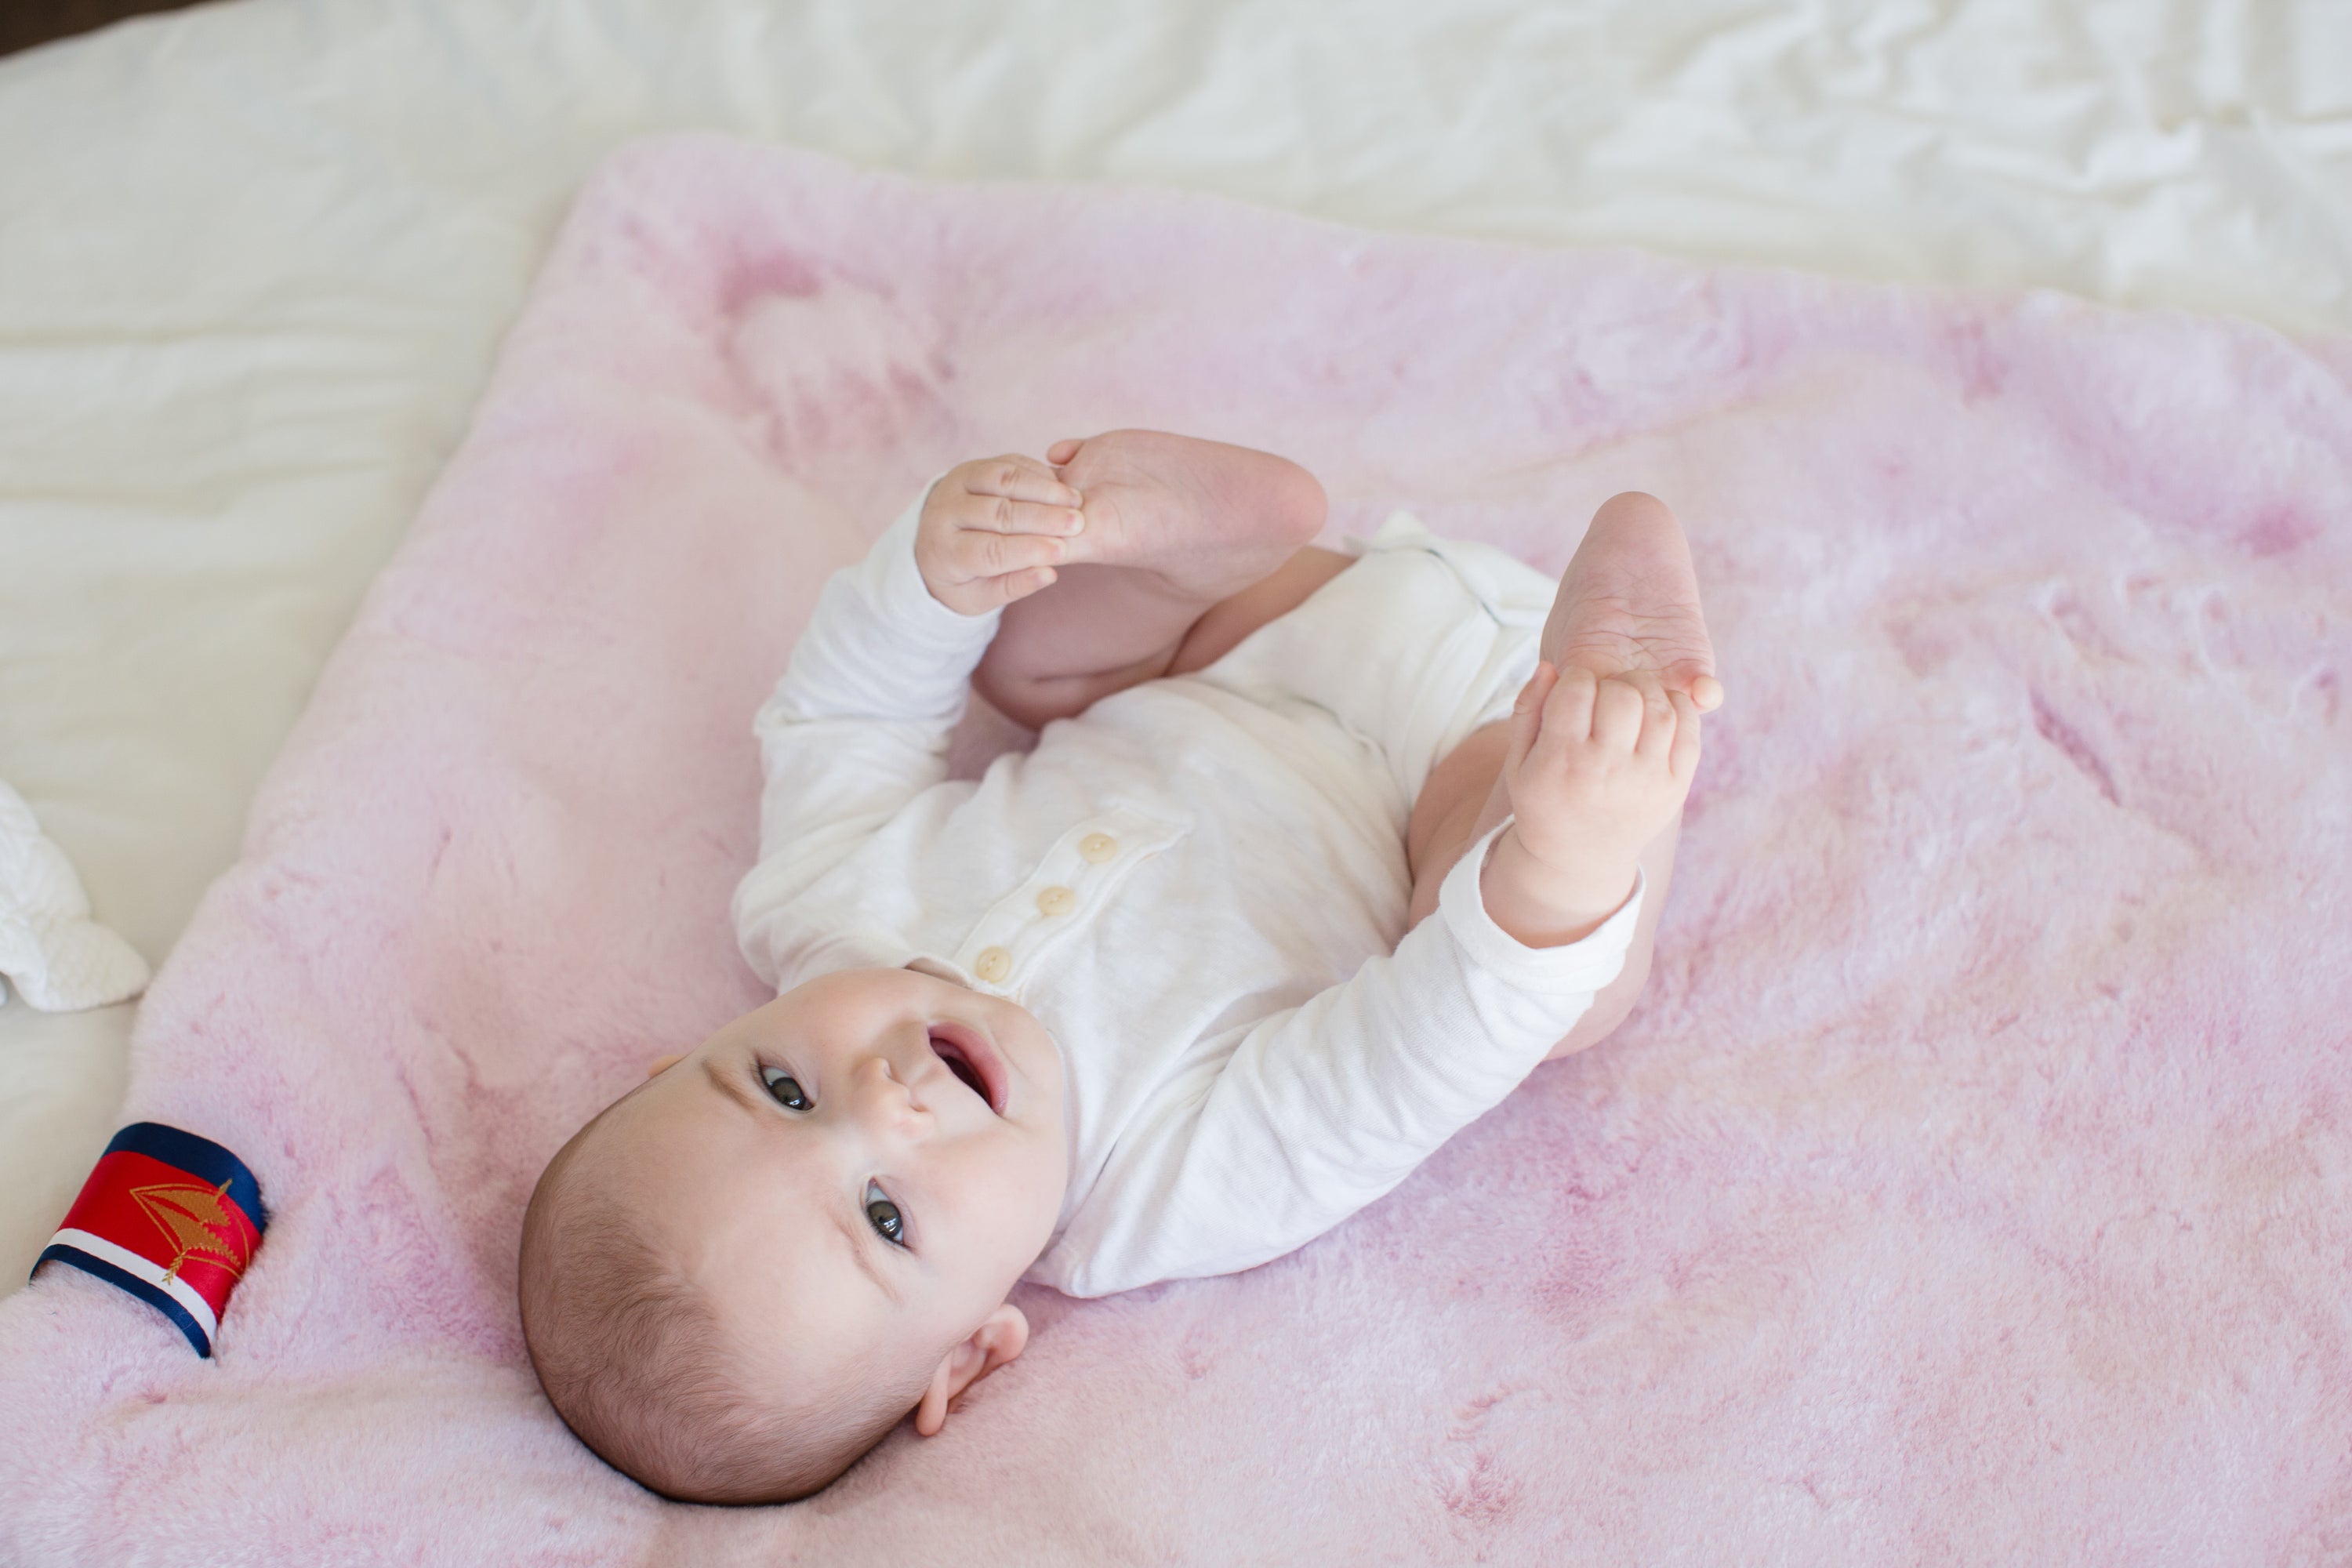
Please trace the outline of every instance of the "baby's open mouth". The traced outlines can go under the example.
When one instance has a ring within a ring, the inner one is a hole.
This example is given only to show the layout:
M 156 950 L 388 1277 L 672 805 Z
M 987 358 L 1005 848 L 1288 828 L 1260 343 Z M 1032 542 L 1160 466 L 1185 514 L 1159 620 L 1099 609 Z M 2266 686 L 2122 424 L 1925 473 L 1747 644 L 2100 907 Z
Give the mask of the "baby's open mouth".
M 1004 1068 L 991 1044 L 976 1031 L 954 1022 L 941 1021 L 929 1026 L 929 1044 L 950 1073 L 987 1104 L 994 1114 L 1003 1115 Z

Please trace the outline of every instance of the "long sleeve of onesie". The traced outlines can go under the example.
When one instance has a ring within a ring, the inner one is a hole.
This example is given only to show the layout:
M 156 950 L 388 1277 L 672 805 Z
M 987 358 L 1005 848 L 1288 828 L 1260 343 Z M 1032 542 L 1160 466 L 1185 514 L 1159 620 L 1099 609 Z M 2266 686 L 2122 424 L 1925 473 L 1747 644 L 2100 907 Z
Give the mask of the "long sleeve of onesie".
M 737 889 L 734 921 L 746 958 L 765 981 L 777 982 L 782 944 L 795 940 L 791 905 L 813 884 L 848 858 L 919 794 L 947 779 L 949 738 L 968 702 L 970 677 L 995 635 L 1001 611 L 971 617 L 957 613 L 932 597 L 915 562 L 914 543 L 924 498 L 919 497 L 856 565 L 830 578 L 784 674 L 754 721 L 765 776 L 761 808 L 761 858 Z
M 1545 950 L 1522 946 L 1486 914 L 1478 885 L 1492 834 L 1466 851 L 1442 885 L 1439 910 L 1410 931 L 1391 955 L 1370 959 L 1351 979 L 1244 1029 L 1233 1053 L 1170 1085 L 1152 1116 L 1129 1130 L 1094 1188 L 1030 1276 L 1076 1295 L 1097 1296 L 1171 1278 L 1214 1275 L 1248 1268 L 1304 1245 L 1391 1190 L 1454 1133 L 1506 1098 L 1548 1054 L 1622 969 L 1646 887 L 1640 880 L 1623 906 L 1581 942 Z

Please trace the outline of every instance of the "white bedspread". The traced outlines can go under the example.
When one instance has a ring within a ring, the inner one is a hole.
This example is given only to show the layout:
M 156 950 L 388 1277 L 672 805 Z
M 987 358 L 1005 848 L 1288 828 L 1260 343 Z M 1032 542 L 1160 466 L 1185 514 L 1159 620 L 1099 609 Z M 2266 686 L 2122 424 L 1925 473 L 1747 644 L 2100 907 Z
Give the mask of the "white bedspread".
M 2286 329 L 2352 330 L 2352 6 L 2340 0 L 1591 0 L 1312 6 L 1247 0 L 984 0 L 953 8 L 852 1 L 237 0 L 0 60 L 0 769 L 78 868 L 98 917 L 160 962 L 208 880 L 233 858 L 247 802 L 362 589 L 460 434 L 492 352 L 580 175 L 628 135 L 690 125 L 733 130 L 933 175 L 1106 179 L 1184 185 L 1367 225 L 1652 247 L 1890 278 L 2066 289 L 2120 302 L 2243 313 Z M 131 1006 L 73 1016 L 0 1012 L 0 1289 L 21 1277 L 112 1127 Z

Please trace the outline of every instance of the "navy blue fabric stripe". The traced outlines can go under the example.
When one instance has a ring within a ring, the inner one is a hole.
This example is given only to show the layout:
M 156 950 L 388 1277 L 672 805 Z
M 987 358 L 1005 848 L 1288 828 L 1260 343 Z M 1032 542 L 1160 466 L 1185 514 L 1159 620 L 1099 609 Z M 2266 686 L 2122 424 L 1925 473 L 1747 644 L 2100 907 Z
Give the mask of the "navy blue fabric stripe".
M 122 1128 L 109 1143 L 106 1152 L 129 1152 L 142 1154 L 176 1167 L 217 1188 L 226 1182 L 226 1195 L 242 1208 L 259 1231 L 267 1231 L 268 1220 L 256 1178 L 233 1152 L 215 1142 L 165 1124 L 140 1121 Z
M 50 1261 L 66 1263 L 118 1287 L 157 1309 L 174 1323 L 200 1355 L 209 1359 L 212 1346 L 199 1323 L 170 1294 L 111 1264 L 67 1244 L 52 1244 L 42 1252 L 35 1266 L 36 1274 L 41 1265 Z

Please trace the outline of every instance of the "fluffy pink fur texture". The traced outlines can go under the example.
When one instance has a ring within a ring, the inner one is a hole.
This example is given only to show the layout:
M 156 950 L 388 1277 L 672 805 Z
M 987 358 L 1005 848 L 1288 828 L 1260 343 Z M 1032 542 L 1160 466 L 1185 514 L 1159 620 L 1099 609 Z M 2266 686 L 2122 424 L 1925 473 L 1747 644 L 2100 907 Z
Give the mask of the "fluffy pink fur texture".
M 368 599 L 255 806 L 243 860 L 215 886 L 145 1002 L 127 1111 L 219 1138 L 252 1163 L 276 1218 L 207 1364 L 145 1306 L 58 1268 L 0 1308 L 0 1552 L 9 1562 L 484 1563 L 2335 1563 L 2352 1561 L 2352 348 L 2219 321 L 1600 255 L 1368 235 L 1160 192 L 911 183 L 773 148 L 690 137 L 626 150 L 584 190 L 454 462 Z M 750 1511 L 668 1506 L 603 1468 L 553 1417 L 526 1365 L 514 1304 L 519 1217 L 549 1153 L 644 1068 L 762 998 L 730 937 L 728 894 L 754 852 L 758 765 L 747 728 L 824 579 L 948 461 L 1135 424 L 1279 448 L 1322 476 L 1346 532 L 1399 507 L 1557 570 L 1603 496 L 1652 489 L 1687 520 L 1731 699 L 1709 731 L 1648 997 L 1604 1047 L 1546 1069 L 1372 1211 L 1258 1271 L 1084 1304 L 1028 1291 L 1035 1344 L 929 1442 L 903 1430 L 816 1501 Z

